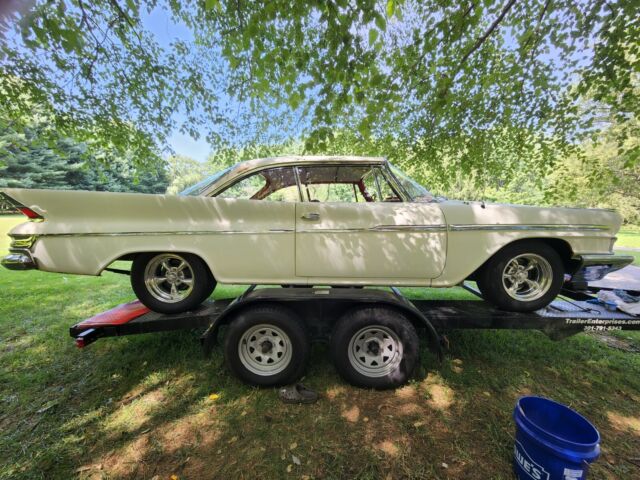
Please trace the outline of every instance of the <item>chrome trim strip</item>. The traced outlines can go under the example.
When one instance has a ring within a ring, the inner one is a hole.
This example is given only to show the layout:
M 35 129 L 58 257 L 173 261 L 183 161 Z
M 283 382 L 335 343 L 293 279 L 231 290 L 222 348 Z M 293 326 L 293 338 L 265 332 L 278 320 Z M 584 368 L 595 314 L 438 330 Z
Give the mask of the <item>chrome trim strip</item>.
M 451 224 L 448 231 L 607 231 L 611 227 L 604 225 L 564 225 L 542 224 Z
M 433 225 L 379 225 L 375 227 L 369 229 L 369 230 L 382 231 L 399 231 L 420 232 L 424 231 L 443 232 L 447 230 L 447 225 L 443 224 L 435 224 Z
M 175 231 L 161 232 L 95 232 L 73 233 L 44 233 L 36 235 L 39 237 L 105 237 L 128 236 L 157 236 L 180 235 L 222 235 L 245 234 L 258 235 L 256 234 L 283 233 L 293 233 L 294 229 L 272 229 L 264 231 L 243 231 L 235 230 L 213 231 L 185 231 L 179 232 Z
M 610 227 L 603 225 L 533 225 L 501 224 L 494 225 L 472 224 L 456 224 L 448 226 L 444 224 L 436 224 L 432 225 L 381 225 L 365 228 L 313 229 L 298 230 L 298 233 L 345 233 L 368 232 L 434 232 L 457 231 L 607 231 Z M 210 231 L 126 232 L 95 232 L 73 233 L 43 233 L 20 239 L 20 242 L 27 242 L 31 239 L 35 240 L 39 237 L 100 237 L 123 236 L 155 236 L 178 235 L 223 235 L 246 234 L 255 235 L 273 233 L 293 233 L 295 229 L 271 229 L 264 231 L 254 231 L 232 230 Z M 16 247 L 23 247 L 14 240 Z
M 447 228 L 445 224 L 436 224 L 434 225 L 380 225 L 368 228 L 353 228 L 331 229 L 324 229 L 320 228 L 316 229 L 308 229 L 298 230 L 297 233 L 355 233 L 378 232 L 400 232 L 404 233 L 437 232 L 446 232 Z

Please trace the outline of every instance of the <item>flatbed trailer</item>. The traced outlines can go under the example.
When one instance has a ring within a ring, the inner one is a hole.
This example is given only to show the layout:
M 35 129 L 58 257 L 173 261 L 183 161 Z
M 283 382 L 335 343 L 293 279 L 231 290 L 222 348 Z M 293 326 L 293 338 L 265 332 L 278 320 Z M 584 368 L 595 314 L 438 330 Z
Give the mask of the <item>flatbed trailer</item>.
M 280 309 L 292 317 L 292 321 L 303 326 L 304 339 L 299 344 L 320 340 L 331 341 L 332 349 L 356 352 L 346 356 L 332 352 L 336 366 L 346 379 L 361 386 L 388 387 L 402 384 L 411 371 L 397 378 L 390 372 L 370 367 L 375 376 L 369 377 L 365 362 L 375 362 L 373 353 L 382 361 L 378 350 L 395 338 L 398 351 L 406 357 L 417 348 L 409 335 L 407 341 L 400 330 L 396 330 L 392 318 L 377 322 L 374 317 L 396 316 L 409 321 L 417 331 L 422 331 L 427 337 L 430 349 L 441 359 L 448 329 L 533 329 L 542 331 L 553 339 L 561 339 L 578 333 L 591 331 L 640 330 L 640 318 L 617 311 L 609 311 L 602 305 L 591 302 L 594 292 L 563 290 L 558 298 L 545 308 L 534 312 L 514 312 L 502 311 L 483 301 L 480 293 L 468 284 L 462 284 L 465 289 L 478 296 L 478 300 L 408 300 L 396 287 L 388 290 L 368 288 L 257 288 L 254 284 L 238 297 L 204 302 L 197 310 L 178 314 L 161 314 L 153 312 L 137 301 L 118 306 L 72 326 L 69 331 L 79 348 L 83 348 L 101 338 L 186 329 L 202 329 L 201 342 L 207 356 L 216 344 L 219 328 L 224 325 L 234 326 L 243 322 L 251 324 L 251 315 L 278 315 Z M 237 344 L 225 346 L 225 357 L 234 372 L 244 380 L 257 385 L 277 385 L 293 381 L 303 373 L 301 367 L 287 375 L 267 375 L 269 366 L 264 364 L 265 373 L 259 363 L 249 357 L 257 355 L 255 348 L 265 351 L 264 359 L 271 353 L 276 363 L 279 359 L 273 353 L 274 343 L 268 339 L 251 347 L 251 342 L 258 342 L 255 333 L 253 337 L 240 336 Z M 362 348 L 367 345 L 377 351 L 361 357 L 363 368 L 355 372 L 344 371 L 352 364 L 358 367 L 358 347 L 354 335 L 344 349 L 333 341 L 350 321 L 357 321 L 358 312 L 365 312 L 382 331 L 369 328 L 369 337 L 362 337 Z M 280 342 L 277 332 L 284 333 L 294 348 L 297 332 L 287 331 L 285 321 L 284 326 L 264 335 L 272 335 Z M 264 342 L 272 349 L 266 352 Z

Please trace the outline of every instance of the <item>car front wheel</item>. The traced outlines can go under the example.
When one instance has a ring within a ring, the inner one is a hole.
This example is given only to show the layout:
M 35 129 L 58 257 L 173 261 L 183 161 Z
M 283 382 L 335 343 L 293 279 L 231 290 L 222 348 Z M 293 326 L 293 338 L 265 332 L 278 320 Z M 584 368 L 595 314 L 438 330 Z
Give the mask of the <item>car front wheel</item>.
M 131 282 L 133 290 L 140 301 L 152 310 L 161 313 L 180 313 L 194 309 L 210 296 L 216 284 L 206 264 L 197 256 L 184 253 L 151 253 L 137 255 L 133 262 L 131 272 Z
M 485 299 L 502 309 L 510 311 L 525 312 L 537 310 L 546 306 L 556 297 L 561 290 L 564 278 L 564 265 L 558 253 L 551 247 L 543 242 L 533 241 L 528 241 L 507 246 L 493 256 L 483 268 L 478 278 L 478 286 Z

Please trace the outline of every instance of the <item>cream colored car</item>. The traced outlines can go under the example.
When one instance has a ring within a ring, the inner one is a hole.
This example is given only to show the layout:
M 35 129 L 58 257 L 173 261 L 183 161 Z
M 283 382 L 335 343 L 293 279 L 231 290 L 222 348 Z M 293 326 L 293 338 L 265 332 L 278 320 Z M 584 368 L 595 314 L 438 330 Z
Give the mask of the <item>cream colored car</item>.
M 3 189 L 5 199 L 32 218 L 11 230 L 11 253 L 1 261 L 5 267 L 97 276 L 116 260 L 132 260 L 131 283 L 138 298 L 153 310 L 170 313 L 191 310 L 208 297 L 217 283 L 243 283 L 292 285 L 452 287 L 467 279 L 475 279 L 485 298 L 503 309 L 526 312 L 546 306 L 559 292 L 567 274 L 577 283 L 596 279 L 633 261 L 631 257 L 613 256 L 612 249 L 622 218 L 614 211 L 490 204 L 434 198 L 427 190 L 382 158 L 289 156 L 245 161 L 214 175 L 176 196 L 75 191 Z

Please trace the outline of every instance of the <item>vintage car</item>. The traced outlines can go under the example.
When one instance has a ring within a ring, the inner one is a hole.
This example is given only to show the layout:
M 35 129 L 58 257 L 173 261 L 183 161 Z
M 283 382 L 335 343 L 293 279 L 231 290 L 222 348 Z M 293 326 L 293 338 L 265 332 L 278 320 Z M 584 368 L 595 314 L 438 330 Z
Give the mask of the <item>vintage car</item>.
M 448 200 L 436 197 L 383 158 L 336 156 L 288 156 L 243 161 L 210 177 L 178 195 L 168 195 L 13 189 L 2 189 L 4 199 L 27 215 L 30 220 L 12 229 L 10 253 L 1 263 L 9 269 L 31 269 L 72 274 L 98 275 L 118 259 L 131 261 L 131 284 L 138 298 L 152 310 L 167 313 L 191 310 L 206 299 L 218 283 L 294 285 L 452 287 L 468 279 L 475 280 L 484 297 L 502 309 L 527 312 L 546 306 L 559 292 L 565 280 L 571 277 L 575 284 L 599 278 L 632 262 L 632 257 L 614 256 L 612 250 L 622 217 L 611 210 L 537 207 Z

